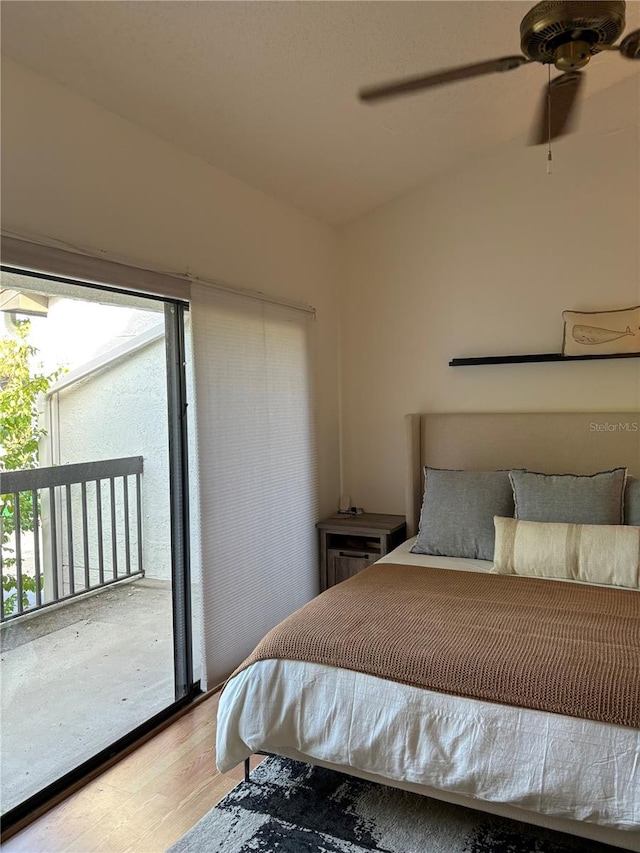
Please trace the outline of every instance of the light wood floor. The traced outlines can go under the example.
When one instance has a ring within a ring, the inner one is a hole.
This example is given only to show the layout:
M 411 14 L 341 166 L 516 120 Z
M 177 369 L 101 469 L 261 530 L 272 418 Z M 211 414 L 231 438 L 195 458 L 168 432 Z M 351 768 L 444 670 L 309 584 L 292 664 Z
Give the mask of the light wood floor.
M 218 698 L 217 694 L 199 704 L 176 722 L 2 845 L 3 853 L 99 853 L 163 853 L 244 777 L 242 766 L 222 776 L 215 767 L 215 739 Z

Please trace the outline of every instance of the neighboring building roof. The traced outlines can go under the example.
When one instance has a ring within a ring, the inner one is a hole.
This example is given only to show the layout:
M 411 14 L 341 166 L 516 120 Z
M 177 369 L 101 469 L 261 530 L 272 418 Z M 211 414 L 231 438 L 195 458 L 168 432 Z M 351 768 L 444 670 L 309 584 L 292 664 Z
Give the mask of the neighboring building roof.
M 104 369 L 140 350 L 145 348 L 156 341 L 164 337 L 164 324 L 161 323 L 133 337 L 129 340 L 110 350 L 92 359 L 79 367 L 69 371 L 50 387 L 46 396 L 52 395 L 100 370 Z

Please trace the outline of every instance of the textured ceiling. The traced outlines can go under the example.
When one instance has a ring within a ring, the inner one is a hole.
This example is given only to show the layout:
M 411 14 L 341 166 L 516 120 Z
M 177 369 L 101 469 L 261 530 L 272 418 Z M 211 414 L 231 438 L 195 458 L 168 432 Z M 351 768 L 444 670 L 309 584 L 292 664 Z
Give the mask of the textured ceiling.
M 60 83 L 232 175 L 323 220 L 340 224 L 368 211 L 482 151 L 527 133 L 547 71 L 538 64 L 374 106 L 361 105 L 354 96 L 361 85 L 519 52 L 519 24 L 530 3 L 453 0 L 446 2 L 314 2 L 243 2 L 190 2 L 63 2 L 3 2 L 2 7 L 2 51 L 20 63 Z M 640 81 L 640 65 L 611 54 L 600 54 L 587 68 L 587 97 L 633 74 Z M 627 28 L 640 26 L 640 2 L 627 2 Z

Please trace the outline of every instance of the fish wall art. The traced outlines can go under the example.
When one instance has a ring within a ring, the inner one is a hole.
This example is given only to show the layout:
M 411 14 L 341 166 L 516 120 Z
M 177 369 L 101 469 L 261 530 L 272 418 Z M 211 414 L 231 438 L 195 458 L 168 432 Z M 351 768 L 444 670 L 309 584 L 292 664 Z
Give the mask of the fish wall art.
M 640 305 L 629 308 L 607 311 L 591 312 L 563 311 L 564 327 L 563 355 L 640 353 Z

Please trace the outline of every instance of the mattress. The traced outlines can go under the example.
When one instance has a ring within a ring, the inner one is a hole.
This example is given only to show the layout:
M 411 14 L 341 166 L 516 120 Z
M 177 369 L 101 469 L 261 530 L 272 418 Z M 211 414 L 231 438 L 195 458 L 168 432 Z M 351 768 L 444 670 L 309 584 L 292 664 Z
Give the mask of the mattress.
M 283 660 L 258 661 L 231 679 L 220 698 L 217 735 L 217 761 L 219 769 L 226 772 L 257 750 L 301 757 L 329 766 L 351 768 L 357 774 L 415 788 L 434 789 L 482 808 L 485 804 L 502 804 L 529 813 L 627 831 L 631 849 L 636 849 L 640 827 L 640 733 L 635 729 L 437 693 L 334 667 Z M 380 561 L 455 570 L 489 572 L 493 564 L 486 561 L 425 556 L 409 553 L 413 540 L 409 540 Z

